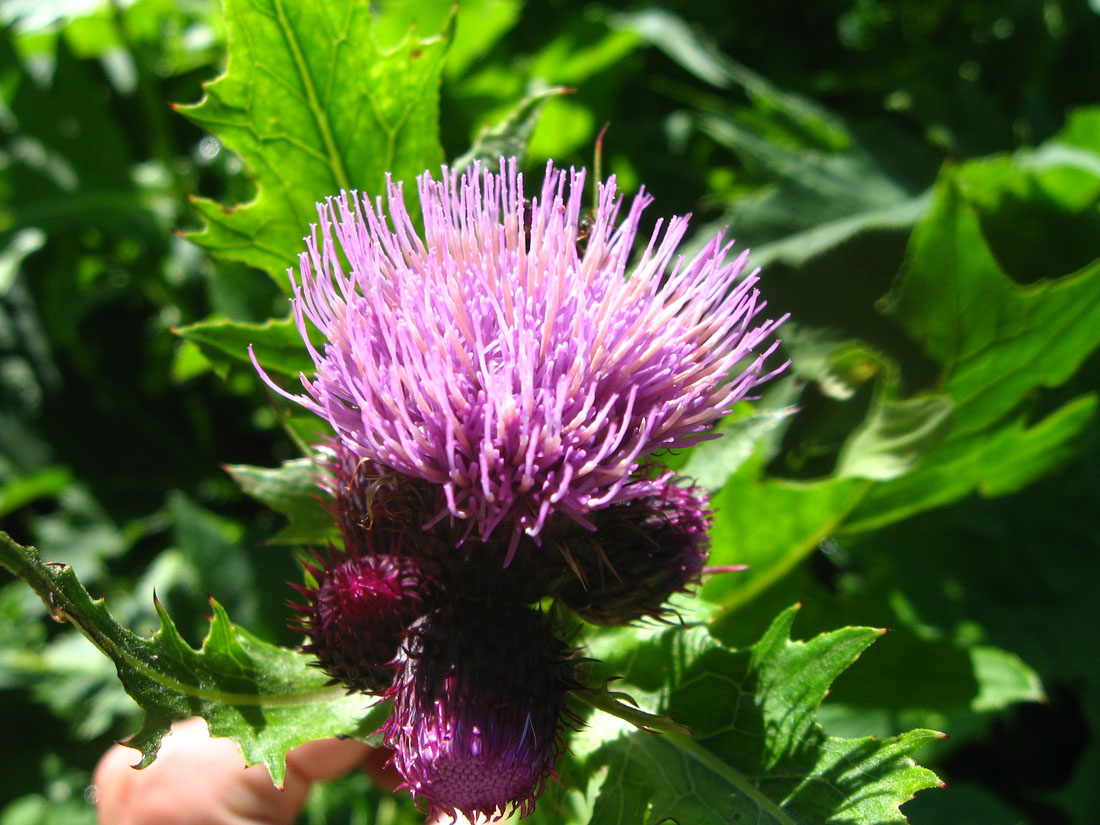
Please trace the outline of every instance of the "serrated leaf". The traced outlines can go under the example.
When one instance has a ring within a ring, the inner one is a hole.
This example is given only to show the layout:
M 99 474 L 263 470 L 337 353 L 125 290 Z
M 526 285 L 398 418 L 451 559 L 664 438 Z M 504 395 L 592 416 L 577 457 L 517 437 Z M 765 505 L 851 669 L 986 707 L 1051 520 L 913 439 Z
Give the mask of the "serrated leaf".
M 932 771 L 916 766 L 910 754 L 942 735 L 919 729 L 888 740 L 827 737 L 814 716 L 831 683 L 883 632 L 877 629 L 851 627 L 823 634 L 805 642 L 792 642 L 789 632 L 798 608 L 782 613 L 753 648 L 736 652 L 722 646 L 702 627 L 666 629 L 623 651 L 611 667 L 625 667 L 624 682 L 652 689 L 650 711 L 661 713 L 676 712 L 676 720 L 700 732 L 693 738 L 675 734 L 656 735 L 625 730 L 594 753 L 591 761 L 608 771 L 595 802 L 592 823 L 635 825 L 671 820 L 684 825 L 715 825 L 735 822 L 876 825 L 906 822 L 898 808 L 920 790 L 941 784 Z M 615 650 L 597 651 L 613 660 Z
M 142 728 L 128 743 L 142 752 L 142 767 L 153 762 L 161 740 L 175 720 L 197 715 L 207 720 L 212 735 L 234 739 L 249 764 L 265 764 L 277 786 L 284 780 L 286 751 L 301 743 L 342 734 L 368 734 L 378 726 L 381 709 L 370 710 L 370 697 L 346 694 L 342 688 L 327 686 L 327 675 L 309 665 L 309 658 L 295 651 L 266 643 L 231 623 L 223 608 L 212 600 L 213 618 L 201 649 L 195 650 L 181 637 L 170 617 L 157 605 L 161 628 L 150 639 L 140 637 L 118 624 L 100 600 L 93 600 L 69 566 L 43 563 L 34 548 L 21 546 L 0 532 L 0 563 L 31 586 L 59 620 L 69 621 L 114 662 L 125 689 L 146 713 Z
M 291 523 L 269 540 L 269 544 L 312 545 L 323 546 L 335 534 L 332 522 L 324 506 L 317 480 L 317 464 L 311 457 L 286 461 L 279 468 L 264 468 L 247 465 L 229 465 L 224 468 L 248 495 L 287 517 Z
M 577 688 L 570 692 L 570 696 L 587 705 L 624 721 L 642 730 L 653 733 L 670 732 L 690 736 L 694 735 L 694 731 L 673 721 L 669 717 L 650 713 L 640 709 L 629 694 L 619 691 L 612 691 L 608 682 L 597 688 Z
M 321 3 L 291 3 L 284 0 L 228 0 L 229 60 L 227 73 L 206 87 L 206 95 L 200 104 L 178 107 L 189 118 L 218 137 L 253 169 L 259 194 L 251 204 L 228 208 L 201 197 L 194 203 L 207 228 L 189 237 L 213 252 L 266 270 L 286 289 L 285 270 L 296 262 L 310 224 L 317 222 L 315 203 L 346 188 L 381 194 L 387 172 L 396 180 L 409 180 L 443 161 L 438 134 L 438 90 L 448 34 L 423 40 L 412 33 L 391 50 L 382 51 L 374 35 L 371 8 L 365 0 L 339 0 Z
M 204 355 L 223 376 L 231 367 L 247 365 L 251 370 L 248 348 L 252 346 L 257 359 L 266 371 L 297 379 L 301 373 L 312 374 L 314 365 L 305 348 L 293 318 L 269 320 L 259 324 L 244 323 L 225 319 L 204 321 L 175 329 L 176 334 L 198 345 Z

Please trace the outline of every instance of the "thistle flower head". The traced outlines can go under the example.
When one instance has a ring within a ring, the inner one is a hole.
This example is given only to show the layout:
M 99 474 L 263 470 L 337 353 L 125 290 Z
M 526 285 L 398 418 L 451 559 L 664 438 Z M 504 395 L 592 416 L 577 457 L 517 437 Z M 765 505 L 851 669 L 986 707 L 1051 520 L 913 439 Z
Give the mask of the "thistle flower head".
M 430 586 L 414 558 L 397 554 L 344 555 L 330 549 L 328 556 L 316 555 L 317 565 L 307 565 L 307 570 L 317 583 L 315 588 L 296 586 L 307 602 L 294 606 L 300 613 L 299 627 L 310 640 L 302 649 L 316 656 L 318 665 L 336 681 L 356 691 L 376 692 L 389 688 L 395 671 L 391 664 L 406 628 L 426 611 Z
M 281 392 L 326 419 L 350 451 L 378 466 L 441 487 L 440 508 L 425 520 L 465 520 L 465 531 L 486 541 L 498 526 L 508 542 L 509 561 L 524 532 L 536 540 L 555 514 L 591 528 L 594 513 L 623 501 L 644 497 L 663 487 L 665 480 L 639 471 L 656 450 L 691 445 L 736 402 L 769 377 L 763 362 L 776 346 L 771 335 L 781 321 L 757 320 L 763 308 L 744 254 L 730 259 L 732 244 L 717 236 L 689 261 L 676 255 L 688 218 L 659 221 L 639 259 L 630 262 L 643 211 L 652 199 L 642 191 L 626 209 L 612 178 L 602 185 L 582 254 L 577 243 L 584 190 L 584 171 L 565 173 L 550 166 L 530 201 L 514 160 L 500 162 L 499 174 L 475 167 L 461 175 L 445 168 L 438 183 L 426 174 L 417 181 L 424 237 L 417 235 L 399 184 L 388 184 L 387 204 L 347 192 L 318 205 L 319 218 L 294 276 L 294 318 L 317 369 L 300 397 Z M 319 350 L 309 342 L 308 327 L 316 327 L 327 341 Z
M 646 616 L 659 618 L 666 612 L 665 603 L 673 593 L 686 591 L 699 583 L 708 553 L 711 516 L 705 495 L 695 488 L 685 488 L 670 482 L 659 493 L 606 508 L 597 514 L 595 532 L 574 531 L 556 541 L 571 570 L 559 579 L 554 591 L 559 599 L 585 620 L 598 625 L 624 625 Z
M 543 614 L 518 604 L 481 605 L 461 603 L 437 609 L 412 625 L 398 657 L 398 670 L 390 693 L 395 707 L 383 730 L 385 743 L 395 751 L 394 764 L 419 803 L 434 814 L 464 815 L 468 818 L 532 812 L 562 745 L 557 730 L 563 713 L 566 692 L 573 684 L 567 649 L 554 636 Z

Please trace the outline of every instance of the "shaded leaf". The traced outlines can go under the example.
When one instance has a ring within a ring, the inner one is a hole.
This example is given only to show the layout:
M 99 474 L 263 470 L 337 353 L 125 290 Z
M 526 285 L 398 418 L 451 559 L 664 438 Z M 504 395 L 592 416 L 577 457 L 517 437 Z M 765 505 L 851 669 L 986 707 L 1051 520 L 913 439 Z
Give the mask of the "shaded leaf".
M 890 636 L 890 643 L 875 648 L 861 664 L 860 672 L 840 680 L 830 692 L 827 708 L 828 730 L 839 734 L 838 721 L 842 713 L 856 708 L 880 712 L 884 725 L 898 718 L 912 718 L 918 712 L 940 714 L 986 713 L 1003 709 L 1015 703 L 1045 701 L 1046 697 L 1037 673 L 1017 656 L 999 648 L 986 645 L 963 645 L 949 639 L 922 639 L 915 632 L 898 632 Z M 858 732 L 885 735 L 887 731 L 881 723 Z
M 659 48 L 674 61 L 700 79 L 720 89 L 741 88 L 752 99 L 759 102 L 771 112 L 786 118 L 823 143 L 838 148 L 846 146 L 850 139 L 840 118 L 810 98 L 781 90 L 765 78 L 722 53 L 715 42 L 704 33 L 688 25 L 683 19 L 668 11 L 654 8 L 634 13 L 618 14 L 614 19 L 615 24 L 634 32 Z
M 317 484 L 317 466 L 312 458 L 300 458 L 284 462 L 279 468 L 263 468 L 246 465 L 229 465 L 224 468 L 248 495 L 287 517 L 291 523 L 267 541 L 272 544 L 313 545 L 323 546 L 334 535 L 334 527 L 322 499 L 322 493 Z
M 727 226 L 734 237 L 752 242 L 754 263 L 765 267 L 778 261 L 796 268 L 857 235 L 868 231 L 908 229 L 927 207 L 927 194 L 921 192 L 934 173 L 935 163 L 906 143 L 905 135 L 874 136 L 874 140 L 863 140 L 839 115 L 809 98 L 784 90 L 722 52 L 709 35 L 688 25 L 682 18 L 662 9 L 615 15 L 613 24 L 640 35 L 689 72 L 717 89 L 742 91 L 749 105 L 731 104 L 728 97 L 689 96 L 695 112 L 694 127 L 736 156 L 748 177 L 762 185 L 747 193 L 741 188 L 729 201 L 723 216 L 699 229 L 692 244 L 699 244 Z M 897 169 L 896 159 L 905 157 L 904 170 Z

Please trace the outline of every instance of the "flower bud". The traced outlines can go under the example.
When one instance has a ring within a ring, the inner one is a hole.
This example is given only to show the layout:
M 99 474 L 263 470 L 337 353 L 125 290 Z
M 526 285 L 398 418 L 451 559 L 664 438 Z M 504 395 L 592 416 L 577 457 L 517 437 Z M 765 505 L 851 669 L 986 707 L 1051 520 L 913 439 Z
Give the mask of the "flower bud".
M 664 604 L 673 593 L 687 590 L 698 583 L 708 554 L 710 515 L 704 494 L 694 488 L 688 489 L 670 483 L 660 493 L 606 508 L 595 515 L 595 532 L 575 531 L 555 542 L 572 570 L 558 579 L 556 596 L 582 618 L 593 624 L 609 626 L 624 625 L 646 616 L 660 618 L 665 611 Z
M 398 670 L 390 693 L 395 707 L 384 729 L 385 743 L 395 750 L 394 764 L 418 802 L 433 814 L 464 815 L 468 817 L 531 813 L 562 746 L 558 734 L 567 689 L 574 685 L 569 651 L 552 633 L 548 621 L 540 612 L 519 604 L 488 604 L 459 601 L 424 616 L 410 630 L 397 659 Z
M 315 589 L 294 585 L 307 599 L 307 605 L 292 605 L 301 612 L 299 627 L 310 640 L 302 649 L 317 656 L 317 666 L 351 691 L 378 692 L 390 687 L 393 675 L 393 660 L 404 632 L 427 608 L 425 603 L 431 588 L 413 558 L 400 555 L 352 554 L 344 557 L 331 550 L 327 558 L 316 555 L 319 566 L 308 565 L 307 569 L 317 583 Z

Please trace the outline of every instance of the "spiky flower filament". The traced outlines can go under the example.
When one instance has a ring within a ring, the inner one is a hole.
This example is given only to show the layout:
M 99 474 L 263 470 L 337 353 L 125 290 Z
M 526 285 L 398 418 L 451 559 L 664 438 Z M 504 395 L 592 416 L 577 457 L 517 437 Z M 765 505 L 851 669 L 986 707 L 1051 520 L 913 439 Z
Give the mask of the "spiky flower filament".
M 444 503 L 430 518 L 467 519 L 467 529 L 485 541 L 501 523 L 514 553 L 522 531 L 537 539 L 551 514 L 561 513 L 590 528 L 592 513 L 612 504 L 651 493 L 666 481 L 638 475 L 639 467 L 657 450 L 694 444 L 733 404 L 770 376 L 763 363 L 775 346 L 770 336 L 782 320 L 755 322 L 763 307 L 744 253 L 728 261 L 732 246 L 717 235 L 689 262 L 675 256 L 688 218 L 659 221 L 639 261 L 628 263 L 649 195 L 639 193 L 620 222 L 622 202 L 612 178 L 603 185 L 583 256 L 576 247 L 585 173 L 548 169 L 540 191 L 528 204 L 515 161 L 501 162 L 499 174 L 475 168 L 462 175 L 445 169 L 439 183 L 426 174 L 417 181 L 425 238 L 418 238 L 398 184 L 388 184 L 388 221 L 382 203 L 346 193 L 318 205 L 319 219 L 293 277 L 295 320 L 317 368 L 302 397 L 282 393 L 327 419 L 352 451 L 393 471 L 442 486 Z M 320 351 L 309 342 L 310 325 L 328 340 Z

